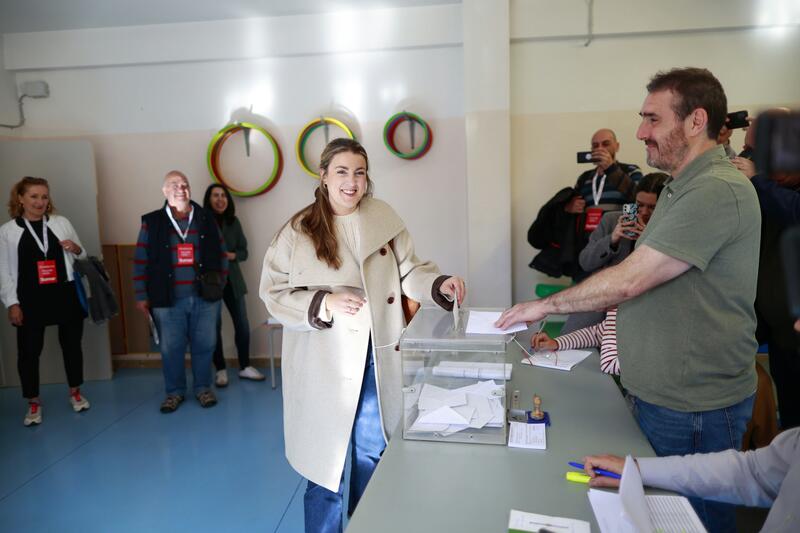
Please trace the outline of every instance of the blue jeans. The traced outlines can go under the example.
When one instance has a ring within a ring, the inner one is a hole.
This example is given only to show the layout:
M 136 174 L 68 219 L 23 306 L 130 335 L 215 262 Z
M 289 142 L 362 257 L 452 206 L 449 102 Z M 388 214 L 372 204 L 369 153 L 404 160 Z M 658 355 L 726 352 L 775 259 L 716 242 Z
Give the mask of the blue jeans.
M 238 360 L 240 370 L 250 365 L 250 328 L 246 310 L 246 302 L 244 296 L 240 298 L 236 298 L 231 287 L 230 282 L 224 287 L 223 300 L 230 314 L 233 323 L 235 344 L 237 349 Z M 223 352 L 221 332 L 221 314 L 217 324 L 217 341 L 215 350 L 213 356 L 213 360 L 216 370 L 222 370 L 226 368 L 226 365 Z
M 374 363 L 370 344 L 368 351 L 361 391 L 351 435 L 351 452 L 352 456 L 348 508 L 348 518 L 352 515 L 375 469 L 386 444 L 381 427 L 378 398 L 374 370 Z M 342 533 L 342 518 L 344 483 L 344 471 L 339 487 L 335 493 L 308 480 L 304 500 L 305 528 L 306 533 Z
M 155 321 L 158 327 L 162 360 L 162 367 L 167 395 L 186 395 L 186 378 L 184 362 L 187 343 L 190 347 L 193 378 L 193 386 L 195 395 L 210 388 L 212 379 L 211 364 L 212 355 L 216 342 L 216 324 L 220 311 L 220 302 L 209 302 L 197 296 L 191 296 L 175 299 L 172 307 L 157 307 L 152 309 Z
M 658 456 L 680 455 L 716 452 L 728 449 L 740 450 L 744 432 L 752 414 L 754 394 L 740 402 L 725 408 L 699 412 L 681 412 L 646 402 L 634 396 L 634 414 L 640 427 Z M 697 498 L 689 498 L 690 502 L 700 518 L 710 533 L 736 531 L 735 506 Z

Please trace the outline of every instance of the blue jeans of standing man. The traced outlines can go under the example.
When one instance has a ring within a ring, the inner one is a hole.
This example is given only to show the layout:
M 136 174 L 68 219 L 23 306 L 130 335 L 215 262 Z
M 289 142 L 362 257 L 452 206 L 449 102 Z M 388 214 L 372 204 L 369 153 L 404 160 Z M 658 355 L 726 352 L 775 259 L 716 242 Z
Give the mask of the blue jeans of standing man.
M 352 515 L 368 483 L 386 445 L 381 425 L 371 343 L 368 348 L 366 365 L 357 409 L 351 435 L 351 451 L 352 455 L 348 509 L 348 518 Z M 344 478 L 343 472 L 338 491 L 333 492 L 308 480 L 304 500 L 305 528 L 306 533 L 342 533 L 342 521 Z
M 175 298 L 172 307 L 157 307 L 152 309 L 159 333 L 162 367 L 167 395 L 186 395 L 186 375 L 184 365 L 186 346 L 190 346 L 193 378 L 193 388 L 195 395 L 210 388 L 212 379 L 211 364 L 212 355 L 216 342 L 216 325 L 220 311 L 220 302 L 209 302 L 197 296 Z
M 231 284 L 227 283 L 224 289 L 223 300 L 230 314 L 233 323 L 235 344 L 237 349 L 238 360 L 240 370 L 250 365 L 250 328 L 246 310 L 246 303 L 244 295 L 238 298 L 234 295 Z M 217 323 L 217 341 L 215 350 L 213 356 L 213 360 L 216 370 L 222 370 L 226 368 L 223 350 L 221 332 L 221 312 L 220 317 Z
M 680 455 L 716 452 L 728 449 L 740 450 L 741 440 L 752 414 L 754 394 L 739 402 L 726 408 L 697 412 L 681 412 L 646 402 L 634 396 L 634 414 L 640 427 L 658 456 Z M 690 502 L 707 529 L 711 533 L 736 531 L 735 506 L 697 498 L 689 498 Z

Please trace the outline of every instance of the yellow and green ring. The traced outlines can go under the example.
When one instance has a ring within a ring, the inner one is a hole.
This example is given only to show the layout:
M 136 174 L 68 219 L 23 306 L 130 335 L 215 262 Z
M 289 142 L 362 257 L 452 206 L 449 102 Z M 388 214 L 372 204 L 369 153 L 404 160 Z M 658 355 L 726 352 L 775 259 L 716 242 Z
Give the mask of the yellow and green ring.
M 327 123 L 338 127 L 344 131 L 351 140 L 356 138 L 348 126 L 341 121 L 331 117 L 321 117 L 310 122 L 301 130 L 296 143 L 296 155 L 298 162 L 303 170 L 312 177 L 319 179 L 318 173 L 311 170 L 305 158 L 304 150 L 307 141 L 310 135 L 313 131 Z
M 207 152 L 207 165 L 213 181 L 226 187 L 233 195 L 241 197 L 250 197 L 266 193 L 276 185 L 280 177 L 283 166 L 283 159 L 279 146 L 273 137 L 264 128 L 252 123 L 242 122 L 228 125 L 215 134 L 210 143 Z M 264 135 L 271 145 L 273 151 L 274 165 L 269 177 L 262 185 L 250 191 L 241 191 L 230 186 L 226 181 L 219 168 L 219 156 L 223 145 L 232 135 L 245 129 L 254 130 Z

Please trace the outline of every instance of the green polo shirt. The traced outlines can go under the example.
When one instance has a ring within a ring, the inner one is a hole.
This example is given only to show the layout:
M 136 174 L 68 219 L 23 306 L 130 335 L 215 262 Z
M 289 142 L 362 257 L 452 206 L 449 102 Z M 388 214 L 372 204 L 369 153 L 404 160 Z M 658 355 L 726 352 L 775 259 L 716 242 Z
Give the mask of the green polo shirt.
M 690 264 L 691 268 L 683 274 L 621 305 L 617 318 L 619 359 L 622 383 L 630 392 L 647 402 L 683 412 L 706 411 L 730 406 L 753 394 L 756 388 L 755 355 L 757 349 L 754 306 L 758 267 L 761 217 L 756 192 L 750 181 L 731 164 L 720 145 L 701 154 L 678 175 L 668 180 L 647 227 L 638 240 L 637 247 L 646 245 L 660 252 Z

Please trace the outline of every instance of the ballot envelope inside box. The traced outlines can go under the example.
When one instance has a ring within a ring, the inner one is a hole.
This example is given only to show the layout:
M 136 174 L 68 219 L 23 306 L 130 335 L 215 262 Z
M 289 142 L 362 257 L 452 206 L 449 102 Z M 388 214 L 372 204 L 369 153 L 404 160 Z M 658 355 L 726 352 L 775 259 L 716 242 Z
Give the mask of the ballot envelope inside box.
M 511 376 L 511 364 L 506 361 L 506 347 L 512 335 L 492 334 L 465 334 L 470 309 L 460 309 L 457 321 L 452 313 L 437 307 L 423 307 L 417 312 L 400 339 L 403 376 L 403 435 L 405 439 L 506 445 L 507 439 L 506 404 L 506 385 Z

